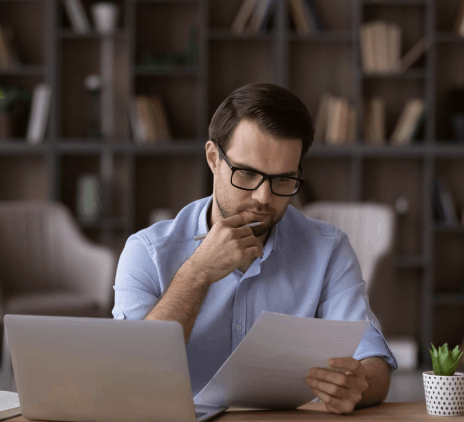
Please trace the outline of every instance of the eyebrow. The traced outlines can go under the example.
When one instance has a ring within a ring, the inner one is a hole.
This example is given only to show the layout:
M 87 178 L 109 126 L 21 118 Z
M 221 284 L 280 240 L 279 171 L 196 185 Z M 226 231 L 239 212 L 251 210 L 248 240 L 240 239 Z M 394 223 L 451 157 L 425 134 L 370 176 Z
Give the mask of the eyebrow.
M 236 162 L 238 163 L 234 164 L 231 162 L 234 167 L 239 167 L 248 170 L 256 171 L 257 172 L 261 172 L 261 171 L 248 165 L 242 163 Z M 291 172 L 287 172 L 271 175 L 272 176 L 286 176 L 295 177 L 298 175 L 298 171 L 289 171 Z

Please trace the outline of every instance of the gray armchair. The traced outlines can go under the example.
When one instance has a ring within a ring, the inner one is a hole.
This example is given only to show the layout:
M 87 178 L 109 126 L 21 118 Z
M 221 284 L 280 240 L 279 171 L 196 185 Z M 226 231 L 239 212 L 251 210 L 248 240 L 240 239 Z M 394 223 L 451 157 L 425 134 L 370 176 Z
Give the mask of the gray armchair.
M 110 249 L 89 241 L 82 233 L 67 208 L 59 203 L 40 201 L 2 201 L 0 205 L 0 311 L 2 327 L 4 314 L 26 314 L 59 316 L 110 317 L 114 299 L 113 287 L 116 268 L 116 254 Z M 10 354 L 4 333 L 2 349 L 2 365 L 0 373 L 0 390 L 14 390 Z

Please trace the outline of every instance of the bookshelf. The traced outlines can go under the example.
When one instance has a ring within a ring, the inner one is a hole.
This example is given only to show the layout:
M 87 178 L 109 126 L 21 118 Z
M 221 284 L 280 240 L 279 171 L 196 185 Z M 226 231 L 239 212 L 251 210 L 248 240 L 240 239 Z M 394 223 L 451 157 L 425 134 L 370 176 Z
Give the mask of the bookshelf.
M 62 201 L 76 215 L 77 178 L 84 173 L 98 173 L 102 181 L 104 208 L 102 217 L 92 223 L 79 223 L 87 236 L 121 251 L 128 236 L 149 225 L 149 212 L 155 208 L 170 208 L 176 213 L 188 203 L 212 193 L 213 177 L 206 162 L 204 149 L 209 121 L 221 101 L 239 86 L 253 82 L 271 82 L 285 87 L 300 96 L 315 120 L 320 96 L 326 91 L 349 98 L 359 111 L 355 143 L 341 146 L 318 144 L 312 146 L 303 162 L 307 181 L 302 190 L 302 201 L 324 200 L 375 201 L 393 205 L 397 197 L 407 198 L 409 213 L 398 217 L 397 254 L 395 258 L 396 280 L 390 280 L 391 286 L 376 286 L 370 299 L 372 308 L 380 320 L 385 336 L 411 335 L 419 342 L 419 363 L 426 371 L 432 366 L 428 350 L 431 344 L 460 344 L 464 336 L 464 293 L 457 288 L 464 277 L 464 230 L 462 225 L 451 227 L 434 222 L 432 208 L 433 179 L 438 176 L 446 181 L 459 210 L 464 209 L 464 146 L 453 139 L 446 111 L 448 90 L 456 86 L 464 86 L 462 68 L 464 39 L 451 32 L 461 0 L 315 0 L 326 30 L 303 38 L 297 35 L 285 2 L 278 0 L 266 34 L 238 36 L 231 33 L 230 28 L 243 0 L 222 2 L 202 0 L 125 0 L 119 3 L 121 10 L 116 33 L 105 36 L 93 32 L 85 35 L 74 33 L 61 0 L 0 0 L 0 16 L 12 24 L 23 67 L 16 70 L 0 70 L 0 84 L 15 84 L 31 92 L 36 83 L 49 83 L 53 92 L 44 142 L 30 146 L 24 140 L 27 115 L 17 121 L 13 139 L 0 139 L 0 200 L 45 199 Z M 432 46 L 406 73 L 389 75 L 367 74 L 362 70 L 359 30 L 362 23 L 380 18 L 399 25 L 403 31 L 402 52 L 408 51 L 424 34 L 432 40 Z M 372 146 L 364 143 L 362 102 L 373 95 L 382 96 L 386 105 L 386 132 L 391 132 L 407 100 L 414 96 L 422 97 L 427 103 L 427 119 L 417 142 L 399 147 L 388 145 Z M 152 145 L 141 145 L 133 143 L 127 107 L 130 97 L 144 95 L 161 95 L 172 131 L 173 141 Z M 156 73 L 140 60 L 148 53 L 183 52 L 192 26 L 198 30 L 196 36 L 199 52 L 198 67 Z M 90 101 L 83 86 L 83 79 L 90 73 L 104 74 L 105 85 L 102 94 L 105 135 L 100 139 L 88 139 L 86 132 L 90 118 Z M 90 20 L 91 0 L 81 0 Z M 383 303 L 389 287 L 393 303 Z

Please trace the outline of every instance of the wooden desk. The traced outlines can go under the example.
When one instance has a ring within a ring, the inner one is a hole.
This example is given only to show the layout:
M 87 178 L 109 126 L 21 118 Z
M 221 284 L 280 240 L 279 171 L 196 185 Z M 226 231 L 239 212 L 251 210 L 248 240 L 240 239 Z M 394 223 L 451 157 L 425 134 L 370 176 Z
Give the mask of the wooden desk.
M 444 420 L 444 417 L 428 415 L 425 401 L 414 403 L 407 402 L 391 403 L 382 403 L 377 406 L 369 408 L 356 410 L 349 414 L 339 415 L 328 412 L 323 402 L 315 403 L 309 403 L 295 410 L 287 411 L 252 410 L 236 408 L 230 408 L 224 413 L 211 420 L 213 422 L 231 422 L 238 421 L 242 422 L 251 421 L 264 421 L 268 422 L 279 421 L 346 421 L 348 420 L 386 422 L 391 421 L 400 422 L 423 421 L 429 421 L 433 419 L 439 419 Z M 19 416 L 8 420 L 12 422 L 30 422 L 25 417 Z M 463 417 L 458 417 L 459 421 Z

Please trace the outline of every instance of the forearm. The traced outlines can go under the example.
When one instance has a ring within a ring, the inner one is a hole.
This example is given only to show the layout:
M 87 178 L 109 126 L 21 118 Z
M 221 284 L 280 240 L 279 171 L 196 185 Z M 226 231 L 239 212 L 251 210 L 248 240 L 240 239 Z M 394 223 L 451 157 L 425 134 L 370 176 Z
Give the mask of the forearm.
M 377 405 L 386 399 L 389 389 L 391 377 L 390 368 L 388 364 L 380 357 L 370 357 L 360 361 L 364 368 L 366 373 L 366 380 L 369 386 L 363 395 L 361 401 L 356 404 L 355 409 L 365 408 Z
M 153 320 L 178 321 L 183 327 L 185 343 L 187 345 L 195 322 L 210 285 L 209 281 L 205 275 L 195 272 L 188 260 L 178 271 L 164 295 L 149 314 L 144 318 L 147 320 Z

